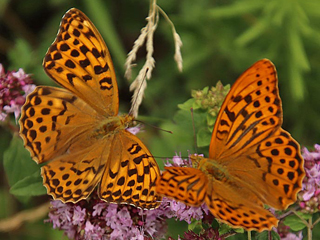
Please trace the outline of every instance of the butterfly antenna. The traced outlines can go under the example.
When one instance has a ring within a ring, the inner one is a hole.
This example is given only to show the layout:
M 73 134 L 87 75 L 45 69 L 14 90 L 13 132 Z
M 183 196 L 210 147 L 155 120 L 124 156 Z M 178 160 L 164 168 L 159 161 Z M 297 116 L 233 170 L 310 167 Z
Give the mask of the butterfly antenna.
M 153 125 L 142 121 L 140 120 L 135 119 L 136 122 L 143 123 L 145 125 L 147 125 L 156 129 L 159 130 L 172 134 L 173 134 L 173 132 L 168 130 L 165 130 L 156 126 Z
M 198 152 L 197 147 L 197 140 L 195 128 L 194 115 L 194 113 L 193 108 L 190 109 L 191 113 L 192 123 L 193 128 L 194 142 L 195 151 L 196 153 Z

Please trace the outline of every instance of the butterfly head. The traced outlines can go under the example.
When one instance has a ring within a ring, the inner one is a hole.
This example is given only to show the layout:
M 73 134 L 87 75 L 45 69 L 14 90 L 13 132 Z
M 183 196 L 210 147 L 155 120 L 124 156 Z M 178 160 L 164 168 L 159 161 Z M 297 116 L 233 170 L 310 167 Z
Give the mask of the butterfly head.
M 121 116 L 119 116 L 120 122 L 121 120 L 121 125 L 125 127 L 126 128 L 132 127 L 134 119 L 134 116 L 129 114 L 125 114 Z
M 203 155 L 204 154 L 190 154 L 189 157 L 192 163 L 192 167 L 198 169 L 200 168 L 200 163 L 203 162 L 204 158 L 205 159 Z

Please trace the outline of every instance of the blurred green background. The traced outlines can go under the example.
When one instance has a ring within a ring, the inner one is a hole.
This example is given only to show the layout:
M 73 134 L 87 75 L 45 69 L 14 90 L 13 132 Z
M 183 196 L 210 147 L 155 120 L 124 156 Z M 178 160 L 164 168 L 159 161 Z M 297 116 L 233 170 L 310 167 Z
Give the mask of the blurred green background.
M 167 21 L 161 16 L 154 38 L 154 55 L 156 65 L 146 91 L 144 100 L 140 110 L 140 117 L 146 122 L 175 132 L 173 117 L 177 110 L 177 105 L 188 100 L 192 89 L 202 89 L 206 86 L 215 86 L 217 81 L 221 80 L 223 84 L 232 84 L 241 73 L 261 58 L 269 58 L 278 69 L 280 95 L 283 102 L 284 119 L 283 128 L 289 131 L 302 146 L 311 146 L 319 141 L 320 133 L 320 58 L 320 4 L 319 0 L 272 0 L 268 1 L 258 0 L 185 0 L 183 1 L 158 1 L 159 6 L 169 15 L 183 41 L 182 54 L 184 65 L 183 73 L 179 72 L 173 58 L 174 52 L 174 45 L 171 28 Z M 141 28 L 145 26 L 149 8 L 149 1 L 133 0 L 41 0 L 0 0 L 0 61 L 8 71 L 23 68 L 25 72 L 31 74 L 36 84 L 55 85 L 42 70 L 42 59 L 57 33 L 61 17 L 71 7 L 79 8 L 89 17 L 99 30 L 105 40 L 113 58 L 118 80 L 121 112 L 129 112 L 131 95 L 128 89 L 130 84 L 124 77 L 124 66 L 126 55 L 131 49 L 135 40 L 139 36 Z M 184 134 L 188 135 L 188 141 L 183 143 L 184 139 L 172 138 L 170 134 L 146 126 L 145 131 L 141 138 L 155 156 L 169 157 L 180 151 L 185 157 L 188 150 L 193 150 L 193 128 L 184 129 Z M 18 200 L 10 194 L 8 180 L 1 163 L 0 219 L 6 218 L 18 212 L 38 205 L 50 197 L 45 196 Z M 61 232 L 52 231 L 50 223 L 44 225 L 42 220 L 24 225 L 16 231 L 0 234 L 0 239 L 61 239 Z M 0 161 L 4 152 L 8 147 L 13 134 L 8 128 L 0 125 Z M 146 53 L 144 48 L 139 51 L 136 70 L 136 74 L 144 62 Z M 174 139 L 178 141 L 168 141 L 164 139 Z

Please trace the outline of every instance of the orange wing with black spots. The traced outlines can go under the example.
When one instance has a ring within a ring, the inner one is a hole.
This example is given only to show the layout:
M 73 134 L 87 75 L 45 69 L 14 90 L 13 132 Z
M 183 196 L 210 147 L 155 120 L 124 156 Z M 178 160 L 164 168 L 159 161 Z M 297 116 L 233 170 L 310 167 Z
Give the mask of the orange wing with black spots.
M 101 36 L 90 20 L 80 11 L 76 9 L 70 9 L 63 17 L 57 37 L 46 54 L 43 64 L 46 73 L 64 88 L 41 86 L 36 88 L 26 99 L 19 122 L 20 126 L 20 134 L 33 159 L 38 163 L 49 162 L 41 168 L 44 185 L 47 189 L 48 194 L 64 202 L 76 202 L 88 198 L 92 191 L 97 188 L 101 199 L 110 202 L 131 204 L 141 208 L 150 209 L 159 206 L 161 199 L 155 192 L 155 183 L 160 174 L 157 163 L 147 148 L 137 137 L 125 130 L 134 121 L 131 115 L 118 116 L 119 101 L 118 96 L 118 90 L 115 73 L 109 52 Z
M 278 88 L 278 81 L 275 67 L 269 60 L 263 59 L 256 63 L 243 73 L 234 84 L 226 97 L 220 110 L 215 124 L 209 149 L 209 159 L 194 155 L 190 157 L 196 167 L 193 171 L 177 167 L 167 169 L 157 182 L 157 193 L 174 198 L 190 205 L 198 206 L 205 202 L 214 216 L 221 221 L 235 227 L 258 231 L 269 230 L 278 223 L 278 219 L 264 208 L 265 204 L 279 210 L 283 210 L 296 201 L 298 193 L 301 189 L 305 174 L 303 166 L 304 162 L 300 152 L 300 146 L 286 131 L 281 128 L 282 122 L 282 108 Z M 177 193 L 181 189 L 187 190 L 181 195 L 175 193 L 169 186 L 175 187 Z M 184 172 L 193 172 L 192 177 Z
M 63 16 L 57 36 L 48 51 L 44 59 L 43 64 L 45 70 L 48 75 L 59 84 L 73 93 L 82 99 L 100 114 L 106 116 L 113 116 L 118 114 L 119 103 L 117 82 L 113 65 L 109 51 L 104 41 L 99 32 L 87 16 L 78 9 L 72 8 Z

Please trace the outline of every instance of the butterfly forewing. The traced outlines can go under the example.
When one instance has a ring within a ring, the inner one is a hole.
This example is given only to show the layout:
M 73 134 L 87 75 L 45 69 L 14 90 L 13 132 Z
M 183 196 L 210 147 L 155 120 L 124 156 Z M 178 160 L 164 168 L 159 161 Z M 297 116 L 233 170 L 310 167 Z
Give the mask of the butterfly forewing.
M 72 144 L 79 142 L 80 136 L 87 136 L 89 132 L 93 130 L 99 119 L 103 118 L 92 108 L 85 102 L 70 92 L 64 89 L 52 87 L 37 87 L 27 98 L 22 110 L 22 114 L 20 120 L 20 132 L 26 147 L 30 152 L 32 157 L 36 162 L 40 163 L 54 159 L 67 151 Z
M 101 115 L 108 116 L 113 116 L 118 114 L 118 90 L 114 68 L 109 52 L 99 32 L 88 18 L 80 10 L 74 9 L 70 9 L 63 17 L 57 37 L 48 50 L 44 59 L 43 64 L 45 70 L 48 75 L 59 84 L 87 102 L 90 106 L 98 111 Z
M 273 64 L 268 60 L 264 59 L 257 62 L 241 75 L 232 87 L 225 99 L 218 116 L 216 122 L 212 135 L 209 152 L 209 157 L 217 160 L 221 159 L 221 162 L 226 162 L 222 159 L 230 158 L 236 154 L 239 155 L 246 150 L 270 136 L 274 132 L 282 125 L 282 115 L 281 102 L 278 91 L 276 70 Z

